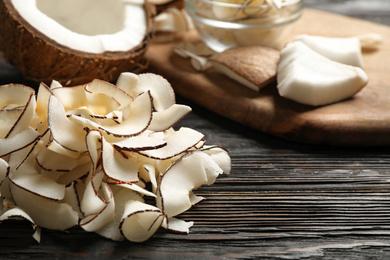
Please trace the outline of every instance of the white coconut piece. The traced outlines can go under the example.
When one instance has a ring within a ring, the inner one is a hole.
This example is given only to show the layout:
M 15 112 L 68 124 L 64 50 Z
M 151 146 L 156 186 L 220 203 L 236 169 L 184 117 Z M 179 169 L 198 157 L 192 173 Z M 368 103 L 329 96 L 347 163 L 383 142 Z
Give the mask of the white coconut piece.
M 4 181 L 9 172 L 9 164 L 2 158 L 0 158 L 0 184 Z M 1 195 L 1 191 L 0 193 Z
M 88 110 L 93 111 L 92 115 L 105 115 L 109 113 L 114 110 L 118 109 L 119 105 L 119 104 L 116 100 L 109 96 L 105 94 L 101 93 L 93 93 L 87 90 L 86 92 L 86 96 L 88 104 Z M 87 88 L 88 84 L 86 87 Z
M 240 5 L 243 4 L 243 0 L 236 0 L 230 1 L 226 0 L 224 1 L 220 1 L 226 5 L 222 5 L 214 4 L 211 7 L 211 16 L 217 20 L 228 21 L 235 20 L 241 18 L 243 18 L 247 15 L 241 16 L 242 12 L 237 11 L 236 5 Z
M 186 151 L 197 144 L 204 138 L 203 134 L 197 131 L 190 128 L 185 127 L 181 127 L 180 129 L 173 134 L 167 137 L 165 140 L 167 143 L 167 145 L 163 147 L 158 149 L 152 150 L 139 151 L 140 154 L 147 156 L 151 158 L 162 160 L 168 159 L 178 155 Z
M 133 97 L 120 88 L 103 80 L 98 80 L 96 79 L 91 82 L 85 86 L 85 90 L 89 108 L 99 106 L 104 107 L 104 104 L 99 104 L 100 102 L 94 95 L 93 98 L 89 98 L 89 94 L 102 94 L 108 97 L 116 103 L 117 103 L 117 106 L 108 111 L 111 111 L 115 109 L 120 109 L 129 105 L 133 101 Z M 108 114 L 108 112 L 101 112 L 98 114 Z M 95 105 L 92 107 L 92 101 Z
M 33 89 L 23 85 L 15 84 L 9 84 L 0 86 L 0 109 L 3 110 L 3 113 L 8 110 L 16 108 L 23 109 L 15 121 L 9 121 L 12 117 L 7 119 L 7 118 L 2 119 L 2 124 L 7 124 L 6 126 L 2 125 L 2 128 L 6 128 L 0 133 L 2 138 L 11 137 L 17 134 L 25 129 L 30 126 L 34 118 L 36 104 L 35 93 Z M 8 129 L 9 131 L 6 133 L 4 132 Z
M 115 216 L 115 201 L 114 201 L 112 192 L 108 185 L 109 184 L 104 184 L 103 183 L 102 188 L 106 203 L 106 205 L 101 211 L 94 214 L 88 215 L 82 219 L 81 218 L 80 223 L 79 225 L 85 230 L 91 232 L 97 231 L 105 225 L 113 220 Z
M 55 80 L 52 80 L 50 84 L 50 88 L 51 90 L 57 88 L 61 88 L 63 87 L 61 83 Z
M 22 149 L 15 151 L 10 154 L 9 155 L 7 159 L 10 168 L 10 172 L 12 172 L 17 171 L 20 166 L 27 160 L 33 161 L 34 156 L 30 154 L 35 152 L 38 148 L 35 147 L 38 146 L 42 145 L 42 141 L 37 141 L 27 146 Z M 39 167 L 34 167 L 35 170 Z
M 139 75 L 137 83 L 134 89 L 134 95 L 136 96 L 142 93 L 150 91 L 150 93 L 153 99 L 153 105 L 156 111 L 159 111 L 167 109 L 176 103 L 175 98 L 175 94 L 170 83 L 166 79 L 159 75 L 150 73 L 145 73 Z
M 117 80 L 116 85 L 116 86 L 120 88 L 130 95 L 134 97 L 135 96 L 134 91 L 134 89 L 137 83 L 138 79 L 138 75 L 130 72 L 123 72 L 125 73 L 121 73 Z
M 11 171 L 8 177 L 12 183 L 18 186 L 31 193 L 33 193 L 41 197 L 47 198 L 55 201 L 59 201 L 63 199 L 65 194 L 65 186 L 57 183 L 50 179 L 45 177 L 39 173 L 35 158 L 36 152 L 37 151 L 33 148 L 37 148 L 37 145 L 32 148 L 25 148 L 25 151 L 20 151 L 22 152 L 12 154 L 10 159 L 11 167 Z M 20 157 L 24 155 L 26 156 L 17 167 L 12 165 L 19 163 L 20 159 L 15 159 L 12 157 Z
M 184 11 L 177 9 L 179 8 L 174 8 L 170 7 L 172 8 L 167 8 L 156 16 L 155 18 L 156 26 L 156 32 L 183 32 L 187 31 L 191 28 L 191 24 L 187 16 Z
M 361 47 L 361 43 L 358 37 L 346 37 L 342 38 L 328 37 L 308 35 L 299 35 L 295 37 L 294 41 L 301 41 L 316 52 L 334 61 L 353 66 L 363 67 L 363 63 Z
M 8 134 L 12 127 L 17 121 L 18 119 L 21 115 L 24 110 L 24 107 L 16 106 L 18 107 L 12 107 L 6 106 L 8 107 L 3 107 L 0 111 L 0 138 L 5 138 L 7 134 Z
M 212 66 L 211 65 L 208 61 L 207 57 L 203 57 L 190 52 L 186 50 L 175 46 L 174 48 L 174 52 L 184 58 L 189 58 L 192 66 L 196 71 L 204 71 L 210 68 Z
M 142 197 L 138 193 L 131 190 L 125 188 L 121 188 L 117 186 L 113 186 L 114 193 L 115 207 L 115 215 L 114 219 L 101 228 L 95 232 L 99 234 L 104 237 L 111 239 L 115 241 L 120 241 L 125 240 L 123 236 L 120 229 L 120 223 L 122 219 L 124 212 L 126 203 L 134 200 L 143 202 Z
M 23 188 L 16 185 L 11 182 L 10 187 L 11 193 L 16 205 L 25 210 L 28 215 L 33 219 L 34 223 L 43 228 L 58 230 L 65 230 L 75 226 L 78 224 L 78 213 L 72 209 L 70 205 L 39 196 L 26 190 Z
M 201 57 L 200 56 L 188 55 L 192 57 L 191 58 L 190 61 L 193 68 L 198 71 L 204 71 L 212 67 L 212 66 L 207 58 Z
M 35 117 L 34 112 L 36 104 L 35 97 L 35 91 L 27 86 L 16 84 L 9 84 L 0 86 L 0 96 L 1 94 L 0 103 L 0 138 L 10 137 L 11 136 L 17 134 L 26 128 L 30 125 L 35 127 L 34 122 Z M 35 122 L 36 125 L 39 122 Z
M 47 149 L 51 150 L 54 152 L 62 154 L 72 158 L 79 158 L 81 153 L 77 151 L 73 151 L 64 147 L 55 140 L 50 140 L 47 144 Z
M 225 175 L 230 175 L 231 171 L 231 163 L 232 165 L 231 159 L 227 150 L 219 146 L 213 145 L 215 146 L 205 146 L 200 150 L 202 151 L 209 155 L 218 165 L 223 171 Z
M 161 226 L 165 218 L 164 213 L 158 208 L 148 204 L 137 201 L 130 201 L 126 203 L 125 208 L 120 226 L 121 232 L 127 239 L 133 242 L 143 242 L 150 238 Z
M 105 198 L 101 196 L 99 191 L 102 185 L 105 185 L 102 180 L 104 175 L 105 174 L 101 171 L 100 171 L 93 174 L 91 179 L 87 181 L 85 185 L 85 189 L 81 200 L 80 202 L 80 206 L 81 210 L 85 215 L 89 215 L 96 214 L 100 212 L 106 207 L 107 203 Z
M 277 79 L 278 83 L 277 87 L 280 95 L 306 105 L 319 106 L 337 102 L 348 98 L 352 96 L 362 89 L 368 83 L 368 78 L 366 73 L 361 68 L 347 65 L 333 61 L 317 53 L 303 43 L 298 41 L 289 44 L 281 51 L 281 60 L 279 64 Z
M 187 153 L 192 151 L 192 149 L 190 149 L 182 154 L 169 158 L 170 159 L 158 160 L 153 159 L 151 160 L 155 160 L 155 172 L 158 183 L 159 181 L 159 180 L 163 174 L 172 164 L 182 156 Z
M 33 143 L 37 141 L 40 136 L 40 133 L 35 130 L 31 127 L 29 127 L 24 130 L 18 134 L 4 139 L 0 139 L 0 157 L 4 156 L 24 148 Z
M 382 35 L 374 33 L 366 33 L 368 34 L 363 34 L 355 36 L 359 39 L 362 49 L 362 51 L 367 50 L 374 50 L 380 47 L 378 46 L 383 43 L 383 39 Z
M 50 150 L 45 147 L 43 147 L 37 152 L 36 156 L 36 160 L 39 166 L 44 169 L 48 171 L 53 171 L 68 172 L 75 168 L 77 165 L 77 160 L 76 158 L 72 158 L 62 154 L 54 152 Z
M 142 167 L 140 169 L 139 177 L 146 181 L 151 183 L 152 185 L 152 191 L 155 195 L 157 189 L 158 183 L 157 185 L 156 169 L 154 166 L 148 163 L 143 163 Z
M 192 205 L 193 206 L 205 200 L 206 199 L 202 196 L 198 196 L 193 193 L 193 191 L 190 191 L 189 194 L 189 198 Z
M 83 178 L 83 177 L 87 176 L 90 171 L 90 163 L 86 163 L 79 165 L 72 169 L 71 171 L 63 173 L 56 181 L 60 184 L 65 184 L 63 185 L 67 186 L 76 181 Z
M 101 125 L 113 126 L 116 125 L 121 124 L 123 121 L 123 115 L 122 111 L 119 111 L 115 110 L 104 116 L 101 115 L 91 114 L 88 116 L 92 119 L 91 120 Z
M 193 221 L 187 221 L 189 222 L 180 219 L 174 218 L 169 218 L 167 222 L 167 225 L 163 225 L 163 227 L 173 232 L 178 233 L 188 234 L 189 232 L 190 227 L 192 227 L 194 223 Z
M 186 58 L 190 58 L 190 61 L 193 68 L 198 71 L 204 71 L 212 67 L 212 64 L 209 62 L 208 57 L 202 56 L 186 49 L 185 50 L 185 46 L 179 45 L 174 46 L 174 52 L 181 56 L 182 57 Z
M 85 85 L 77 85 L 79 86 L 65 87 L 67 88 L 61 87 L 57 87 L 52 89 L 52 93 L 59 99 L 61 103 L 64 107 L 66 111 L 72 110 L 83 107 L 87 107 L 88 101 L 87 103 L 87 99 L 85 95 Z
M 97 172 L 98 164 L 101 158 L 102 140 L 101 142 L 102 137 L 101 133 L 99 131 L 95 130 L 90 130 L 92 131 L 89 131 L 86 137 L 86 144 L 91 162 L 92 166 L 91 167 L 90 174 L 89 178 L 91 178 L 91 175 Z
M 162 147 L 166 145 L 168 143 L 160 138 L 158 138 L 149 136 L 137 135 L 139 136 L 135 136 L 124 139 L 118 141 L 112 142 L 112 145 L 117 148 L 122 150 L 133 151 L 139 151 L 144 150 L 157 149 Z
M 60 101 L 57 97 L 52 95 L 49 99 L 48 112 L 48 124 L 50 128 L 53 139 L 64 148 L 76 152 L 85 152 L 86 150 L 85 139 L 86 133 L 83 128 L 71 121 L 67 116 L 64 107 Z
M 148 129 L 154 131 L 158 132 L 160 131 L 164 131 L 173 126 L 184 117 L 192 111 L 191 107 L 184 105 L 175 104 L 170 107 L 162 111 L 157 112 L 153 112 L 151 124 L 149 125 Z
M 41 230 L 34 222 L 31 218 L 26 212 L 19 208 L 15 207 L 4 212 L 0 217 L 0 222 L 1 222 L 12 219 L 22 219 L 27 221 L 30 222 L 33 228 L 34 234 L 33 232 L 33 237 L 39 244 L 41 237 Z
M 149 183 L 150 183 L 152 179 L 155 179 L 155 167 L 146 162 L 144 162 L 141 166 L 139 170 L 139 178 L 143 180 L 144 182 Z M 151 174 L 149 171 L 149 169 L 151 169 L 153 170 Z M 151 177 L 154 176 L 154 178 Z
M 83 216 L 83 215 L 80 209 L 79 202 L 79 197 L 77 192 L 76 185 L 77 181 L 70 183 L 65 189 L 65 195 L 63 200 L 61 201 L 71 206 L 74 211 L 78 213 L 79 218 L 80 220 Z
M 119 186 L 117 187 L 122 187 L 133 191 L 136 192 L 141 195 L 146 196 L 152 197 L 156 197 L 155 193 L 149 191 L 144 188 L 143 188 L 136 184 L 138 183 L 120 183 L 115 185 Z
M 101 125 L 94 122 L 88 119 L 79 116 L 69 115 L 69 120 L 73 121 L 80 126 L 84 126 L 77 129 L 81 133 L 83 128 L 94 129 L 101 130 L 104 134 L 109 135 L 113 135 L 117 137 L 129 137 L 137 135 L 146 130 L 149 125 L 151 121 L 152 115 L 152 100 L 149 91 L 138 96 L 129 106 L 129 113 L 124 119 L 121 124 L 115 125 Z
M 171 106 L 175 105 L 175 95 L 171 85 L 167 80 L 159 75 L 154 74 L 150 73 L 146 73 L 138 75 L 131 73 L 122 73 L 118 79 L 117 86 L 134 97 L 136 97 L 141 94 L 150 91 L 151 95 L 153 99 L 153 106 L 156 111 L 163 111 L 170 108 Z
M 106 118 L 106 116 L 97 114 L 88 107 L 86 105 L 85 107 L 76 108 L 76 109 L 68 110 L 67 109 L 66 114 L 69 119 L 71 116 L 75 116 L 83 118 L 83 119 L 92 121 L 92 122 L 100 124 L 100 119 L 102 119 Z
M 4 85 L 0 86 L 0 108 L 2 108 L 8 105 L 12 104 L 25 106 L 30 98 L 31 94 L 35 94 L 35 90 L 31 88 L 21 84 L 6 84 L 8 85 Z
M 49 171 L 44 169 L 40 169 L 39 171 L 40 175 L 42 175 L 44 177 L 57 182 L 58 184 L 58 181 L 57 181 L 64 173 L 60 171 Z M 62 182 L 61 184 L 63 184 Z
M 102 156 L 101 158 L 102 168 L 105 174 L 111 179 L 116 181 L 120 183 L 134 183 L 139 181 L 138 174 L 138 170 L 140 166 L 139 162 L 132 158 L 126 158 L 114 149 L 113 145 L 109 143 L 103 138 L 101 139 L 102 145 Z
M 47 120 L 48 116 L 48 105 L 50 96 L 54 94 L 52 92 L 51 90 L 46 84 L 42 83 L 40 83 L 38 91 L 39 95 L 37 95 L 37 101 L 35 111 L 36 115 L 40 118 L 41 122 L 41 128 L 39 132 L 42 133 L 47 130 L 48 124 Z
M 195 151 L 184 156 L 169 167 L 162 177 L 158 190 L 159 200 L 157 200 L 157 206 L 162 209 L 165 214 L 170 218 L 175 216 L 189 209 L 193 204 L 190 197 L 190 192 L 200 187 L 201 185 L 206 184 L 211 185 L 215 180 L 216 176 L 223 173 L 222 169 L 211 159 L 211 157 L 204 153 L 199 151 Z
M 116 110 L 112 111 L 104 116 L 91 115 L 91 117 L 96 118 L 94 119 L 98 121 L 97 122 L 103 125 L 114 125 L 121 124 L 123 121 L 123 112 L 118 110 Z
M 193 42 L 187 41 L 183 41 L 179 42 L 173 46 L 173 51 L 180 56 L 184 58 L 188 58 L 191 56 L 188 54 L 192 54 L 198 56 L 206 57 L 206 58 L 211 56 L 216 53 L 215 51 L 211 49 L 202 41 Z
M 58 201 L 63 199 L 65 194 L 65 186 L 57 183 L 49 178 L 46 178 L 37 172 L 26 172 L 24 167 L 20 167 L 21 170 L 17 172 L 13 172 L 9 177 L 12 182 L 13 183 L 26 190 L 39 196 L 53 200 L 57 200 Z
M 29 98 L 25 106 L 23 111 L 18 119 L 10 130 L 6 137 L 11 137 L 16 135 L 24 130 L 31 125 L 32 127 L 36 127 L 36 125 L 32 124 L 33 120 L 35 116 L 36 101 L 34 93 L 31 93 Z

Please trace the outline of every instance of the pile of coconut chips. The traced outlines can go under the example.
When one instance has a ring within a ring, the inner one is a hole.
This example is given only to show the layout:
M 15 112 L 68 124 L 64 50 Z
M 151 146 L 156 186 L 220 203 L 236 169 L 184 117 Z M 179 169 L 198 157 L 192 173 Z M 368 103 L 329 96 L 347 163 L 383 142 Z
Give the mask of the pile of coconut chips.
M 1 221 L 14 218 L 31 221 L 35 231 L 33 237 L 40 242 L 40 228 L 65 230 L 79 225 L 84 230 L 97 233 L 107 238 L 118 241 L 126 239 L 135 242 L 141 242 L 150 238 L 160 227 L 179 233 L 188 233 L 193 223 L 174 218 L 205 198 L 194 195 L 193 191 L 203 185 L 211 185 L 221 173 L 230 174 L 231 162 L 227 151 L 220 147 L 206 145 L 203 134 L 190 128 L 183 127 L 177 130 L 172 127 L 192 109 L 188 106 L 176 104 L 174 92 L 167 80 L 155 74 L 144 74 L 122 73 L 115 86 L 105 81 L 95 80 L 87 84 L 71 87 L 63 87 L 54 80 L 50 87 L 41 83 L 37 96 L 33 89 L 23 85 L 13 84 L 0 86 L 0 137 Z

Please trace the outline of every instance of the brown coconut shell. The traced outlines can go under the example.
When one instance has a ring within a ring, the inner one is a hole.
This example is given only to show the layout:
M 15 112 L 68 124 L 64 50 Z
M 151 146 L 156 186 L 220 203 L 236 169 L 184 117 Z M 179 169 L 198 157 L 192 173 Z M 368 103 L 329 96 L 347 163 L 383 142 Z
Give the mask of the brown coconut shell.
M 62 45 L 49 38 L 33 27 L 21 16 L 11 3 L 11 0 L 2 0 L 0 3 L 0 48 L 8 62 L 18 68 L 22 73 L 26 79 L 31 80 L 38 83 L 43 82 L 49 85 L 52 80 L 56 80 L 65 86 L 72 85 L 77 85 L 87 83 L 95 79 L 100 79 L 111 82 L 116 80 L 122 72 L 128 72 L 139 73 L 148 66 L 148 62 L 144 57 L 145 52 L 153 36 L 154 21 L 155 9 L 149 3 L 145 2 L 145 8 L 147 16 L 147 31 L 142 42 L 129 51 L 123 52 L 105 52 L 97 54 L 84 52 L 72 49 L 67 46 Z
M 234 73 L 254 84 L 259 89 L 268 84 L 276 79 L 277 68 L 280 58 L 280 52 L 272 48 L 261 46 L 243 46 L 229 49 L 223 52 L 215 54 L 208 59 L 212 64 L 217 63 L 228 68 Z

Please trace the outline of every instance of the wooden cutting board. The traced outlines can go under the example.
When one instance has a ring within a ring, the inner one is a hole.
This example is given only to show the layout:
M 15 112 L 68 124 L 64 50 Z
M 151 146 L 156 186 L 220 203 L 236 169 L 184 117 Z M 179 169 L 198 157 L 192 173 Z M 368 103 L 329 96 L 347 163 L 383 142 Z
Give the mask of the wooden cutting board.
M 176 93 L 212 111 L 242 124 L 279 137 L 300 142 L 316 144 L 325 144 L 345 146 L 375 146 L 390 145 L 390 27 L 344 16 L 309 9 L 305 9 L 302 17 L 295 25 L 291 37 L 302 33 L 332 37 L 346 37 L 366 33 L 377 33 L 382 35 L 384 41 L 378 50 L 363 53 L 364 66 L 369 78 L 369 84 L 360 92 L 352 98 L 342 102 L 322 107 L 313 107 L 302 105 L 279 96 L 275 84 L 271 84 L 257 92 L 251 90 L 219 73 L 212 69 L 202 73 L 194 70 L 191 66 L 189 60 L 180 57 L 172 52 L 173 43 L 153 44 L 147 52 L 147 56 L 150 60 L 150 66 L 149 71 L 162 75 L 171 83 Z M 195 32 L 184 35 L 185 39 L 192 41 L 199 40 Z

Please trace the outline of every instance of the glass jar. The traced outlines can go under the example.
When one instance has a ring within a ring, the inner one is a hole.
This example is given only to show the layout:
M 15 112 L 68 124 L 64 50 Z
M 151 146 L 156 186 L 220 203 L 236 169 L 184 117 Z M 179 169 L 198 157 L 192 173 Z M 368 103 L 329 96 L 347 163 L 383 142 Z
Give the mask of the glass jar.
M 229 48 L 240 46 L 247 46 L 260 45 L 280 49 L 284 46 L 286 39 L 290 34 L 293 23 L 299 19 L 301 15 L 303 7 L 303 0 L 185 0 L 185 10 L 192 19 L 195 27 L 203 41 L 214 51 L 221 52 Z

